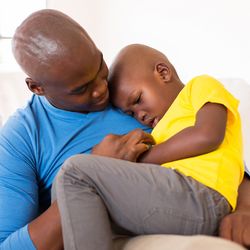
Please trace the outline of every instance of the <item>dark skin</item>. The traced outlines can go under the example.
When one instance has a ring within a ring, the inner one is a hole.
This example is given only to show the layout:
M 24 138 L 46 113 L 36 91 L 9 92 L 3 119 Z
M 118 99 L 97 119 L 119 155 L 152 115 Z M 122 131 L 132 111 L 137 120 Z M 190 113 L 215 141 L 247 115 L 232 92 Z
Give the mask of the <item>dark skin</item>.
M 26 82 L 28 87 L 34 94 L 45 96 L 51 104 L 60 109 L 84 113 L 103 110 L 107 106 L 109 94 L 107 86 L 107 81 L 108 69 L 102 55 L 86 32 L 82 27 L 69 17 L 60 12 L 53 10 L 43 10 L 34 13 L 24 21 L 16 31 L 13 40 L 13 52 L 17 61 L 27 75 Z M 60 218 L 57 202 L 54 202 L 47 210 L 38 217 L 29 223 L 28 228 L 30 236 L 37 250 L 59 249 L 63 249 L 63 243 Z M 112 149 L 116 154 L 117 158 L 135 161 L 139 155 L 148 148 L 143 142 L 153 143 L 149 135 L 138 130 L 136 130 L 124 136 L 120 136 L 110 135 L 107 139 L 112 145 Z M 101 156 L 104 153 L 96 151 Z
M 13 51 L 18 63 L 29 77 L 26 80 L 28 88 L 34 93 L 38 95 L 44 95 L 49 101 L 54 106 L 61 109 L 85 113 L 104 109 L 108 102 L 108 97 L 107 80 L 108 70 L 100 52 L 86 32 L 82 27 L 64 14 L 54 10 L 44 10 L 34 14 L 21 25 L 17 31 L 13 39 Z M 29 223 L 28 228 L 31 238 L 36 248 L 40 250 L 55 249 L 63 249 L 63 244 L 59 211 L 55 201 L 47 210 L 38 217 Z M 102 143 L 95 147 L 93 153 L 101 155 L 111 156 L 132 161 L 136 161 L 139 155 L 148 148 L 143 142 L 153 143 L 149 135 L 138 130 L 136 130 L 124 136 L 110 135 L 104 139 Z
M 220 231 L 219 233 L 221 237 L 238 243 L 250 249 L 250 198 L 249 194 L 250 190 L 250 184 L 249 178 L 245 177 L 239 188 L 239 195 L 238 197 L 236 210 L 232 213 L 226 216 L 222 221 L 220 225 Z

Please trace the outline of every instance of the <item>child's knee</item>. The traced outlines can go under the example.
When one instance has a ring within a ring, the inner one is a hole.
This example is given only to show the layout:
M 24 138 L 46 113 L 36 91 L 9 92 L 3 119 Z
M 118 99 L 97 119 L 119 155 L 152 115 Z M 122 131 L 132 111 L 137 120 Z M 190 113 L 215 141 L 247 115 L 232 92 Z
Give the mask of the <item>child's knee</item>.
M 78 154 L 70 157 L 64 162 L 60 170 L 58 171 L 55 182 L 55 188 L 58 189 L 68 184 L 73 184 L 79 181 L 82 181 L 89 178 L 91 176 L 91 172 L 93 172 L 93 166 L 97 165 L 96 164 L 96 160 L 95 162 L 93 155 L 82 154 Z
M 82 167 L 95 164 L 95 158 L 97 158 L 99 157 L 94 155 L 88 154 L 76 154 L 78 155 L 74 155 L 65 160 L 60 171 L 64 172 L 67 171 L 72 168 L 78 168 L 78 167 L 82 168 Z

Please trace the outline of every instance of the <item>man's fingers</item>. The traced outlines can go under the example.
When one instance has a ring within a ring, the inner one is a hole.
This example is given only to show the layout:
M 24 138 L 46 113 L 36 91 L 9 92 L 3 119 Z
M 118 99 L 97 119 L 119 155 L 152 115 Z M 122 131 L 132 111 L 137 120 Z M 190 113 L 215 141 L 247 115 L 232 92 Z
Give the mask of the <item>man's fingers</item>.
M 154 139 L 151 134 L 145 133 L 145 137 L 143 141 L 142 142 L 146 144 L 154 145 L 155 143 Z
M 222 223 L 221 221 L 219 233 L 221 237 L 230 240 L 250 248 L 250 227 L 248 217 L 244 217 L 244 215 L 235 213 L 232 213 L 223 218 Z
M 219 232 L 220 236 L 225 239 L 232 240 L 232 227 L 230 215 L 229 215 L 225 217 L 224 217 L 220 225 Z
M 238 243 L 242 245 L 243 243 L 243 227 L 244 229 L 243 220 L 242 222 L 241 218 L 235 218 L 235 222 L 233 227 L 232 228 L 232 239 L 233 241 Z
M 140 155 L 144 152 L 150 149 L 151 146 L 149 144 L 141 143 L 139 145 L 138 143 L 135 147 L 136 153 L 136 157 L 135 155 L 136 161 Z
M 249 238 L 250 234 L 250 227 L 248 227 L 244 229 L 242 235 L 243 233 L 242 239 L 244 247 L 245 246 L 249 248 L 250 250 L 250 236 Z
M 143 152 L 147 151 L 150 147 L 148 144 L 140 143 L 138 144 L 137 144 L 130 148 L 130 149 L 127 155 L 126 156 L 127 159 L 125 160 L 130 160 L 136 162 L 138 158 Z
M 144 143 L 151 144 L 155 144 L 154 140 L 151 134 L 149 134 L 140 129 L 135 129 L 124 136 L 124 139 L 128 141 L 130 143 L 136 145 L 134 144 Z

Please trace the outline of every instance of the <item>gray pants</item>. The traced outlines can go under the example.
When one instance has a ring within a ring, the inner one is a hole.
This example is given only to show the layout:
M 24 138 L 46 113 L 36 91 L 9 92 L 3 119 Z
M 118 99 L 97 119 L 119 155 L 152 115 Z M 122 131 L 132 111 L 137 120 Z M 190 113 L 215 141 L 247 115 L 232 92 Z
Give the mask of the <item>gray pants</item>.
M 174 170 L 165 168 L 154 164 L 141 164 L 99 156 L 89 155 L 76 155 L 65 162 L 58 174 L 55 182 L 56 194 L 62 221 L 64 244 L 66 250 L 82 249 L 87 250 L 112 250 L 112 243 L 113 229 L 116 233 L 125 232 L 129 235 L 160 234 L 173 234 L 188 235 L 201 234 L 216 235 L 220 219 L 230 212 L 230 207 L 224 197 L 215 191 L 203 185 L 191 178 L 183 175 Z

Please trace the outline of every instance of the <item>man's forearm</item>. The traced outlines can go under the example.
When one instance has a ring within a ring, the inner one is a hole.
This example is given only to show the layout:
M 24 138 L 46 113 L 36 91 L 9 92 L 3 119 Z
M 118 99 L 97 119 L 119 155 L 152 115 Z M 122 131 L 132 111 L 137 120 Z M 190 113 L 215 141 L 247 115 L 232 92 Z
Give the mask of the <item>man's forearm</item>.
M 34 244 L 38 250 L 59 250 L 63 249 L 63 241 L 61 227 L 61 223 L 59 211 L 57 204 L 57 202 L 54 202 L 45 212 L 29 224 L 29 228 L 28 226 L 30 236 Z

